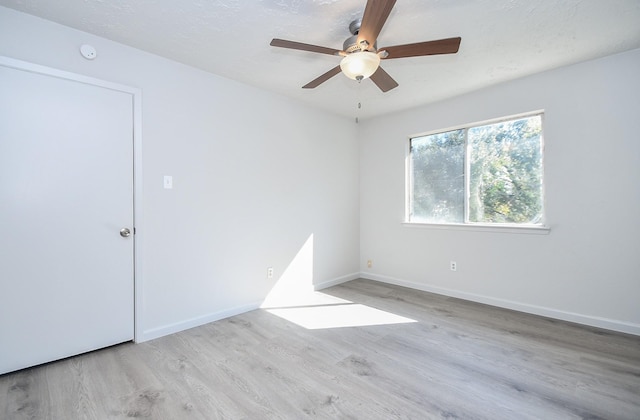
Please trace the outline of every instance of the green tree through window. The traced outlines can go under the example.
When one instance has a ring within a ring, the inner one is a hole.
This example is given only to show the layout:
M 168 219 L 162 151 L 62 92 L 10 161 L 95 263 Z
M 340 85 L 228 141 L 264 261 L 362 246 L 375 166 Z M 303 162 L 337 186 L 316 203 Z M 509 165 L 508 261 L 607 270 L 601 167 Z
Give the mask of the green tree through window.
M 484 125 L 470 127 L 418 137 L 410 138 L 410 156 L 409 221 L 427 223 L 460 223 L 541 225 L 543 220 L 542 120 L 541 114 Z

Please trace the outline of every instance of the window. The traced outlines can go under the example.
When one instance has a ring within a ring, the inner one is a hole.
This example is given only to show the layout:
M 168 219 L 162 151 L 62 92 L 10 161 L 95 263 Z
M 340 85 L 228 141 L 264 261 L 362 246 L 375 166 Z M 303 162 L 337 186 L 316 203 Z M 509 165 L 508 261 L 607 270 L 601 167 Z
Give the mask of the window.
M 537 113 L 435 133 L 410 138 L 408 166 L 408 222 L 434 224 L 465 224 L 521 226 L 542 226 L 544 222 L 543 183 L 543 154 L 542 113 Z

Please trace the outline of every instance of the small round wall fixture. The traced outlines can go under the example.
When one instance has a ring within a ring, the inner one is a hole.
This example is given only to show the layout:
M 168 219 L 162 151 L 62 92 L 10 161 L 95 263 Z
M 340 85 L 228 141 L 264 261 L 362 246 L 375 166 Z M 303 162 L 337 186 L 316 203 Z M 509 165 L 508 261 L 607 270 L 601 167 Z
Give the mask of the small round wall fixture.
M 97 53 L 95 48 L 92 46 L 87 44 L 83 44 L 80 48 L 80 51 L 83 57 L 89 60 L 93 60 L 97 57 Z

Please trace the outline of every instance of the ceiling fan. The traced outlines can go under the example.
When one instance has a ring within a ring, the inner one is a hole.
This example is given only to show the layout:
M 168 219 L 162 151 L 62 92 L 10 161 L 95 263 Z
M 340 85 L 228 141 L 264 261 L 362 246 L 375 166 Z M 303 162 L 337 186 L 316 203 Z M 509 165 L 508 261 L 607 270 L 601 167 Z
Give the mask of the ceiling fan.
M 379 66 L 381 59 L 389 59 L 444 54 L 452 54 L 457 52 L 461 41 L 459 37 L 386 47 L 377 49 L 377 38 L 397 0 L 368 0 L 362 19 L 351 22 L 349 29 L 352 36 L 346 39 L 341 50 L 275 38 L 270 42 L 271 46 L 339 56 L 343 57 L 340 65 L 335 67 L 308 83 L 303 88 L 314 88 L 341 72 L 351 79 L 360 81 L 369 77 L 382 91 L 386 92 L 398 86 L 397 82 Z

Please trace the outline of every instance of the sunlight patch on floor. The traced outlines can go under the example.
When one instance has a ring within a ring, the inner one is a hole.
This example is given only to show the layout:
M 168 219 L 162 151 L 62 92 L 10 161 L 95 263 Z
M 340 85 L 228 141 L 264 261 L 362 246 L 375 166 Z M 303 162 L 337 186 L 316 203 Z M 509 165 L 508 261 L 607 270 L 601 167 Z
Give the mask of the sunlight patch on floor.
M 274 284 L 262 303 L 261 308 L 274 315 L 308 329 L 318 329 L 411 323 L 417 321 L 401 316 L 314 290 L 313 276 L 314 248 L 314 235 L 311 234 Z
M 318 292 L 312 294 L 301 300 L 300 305 L 276 308 L 264 308 L 268 312 L 307 329 L 319 329 L 368 326 L 410 323 L 418 321 L 364 305 L 355 303 Z
M 273 293 L 265 300 L 261 306 L 264 309 L 298 307 L 323 306 L 326 305 L 349 304 L 353 303 L 353 302 L 316 291 L 298 290 L 291 288 L 291 289 L 282 291 L 278 294 Z

